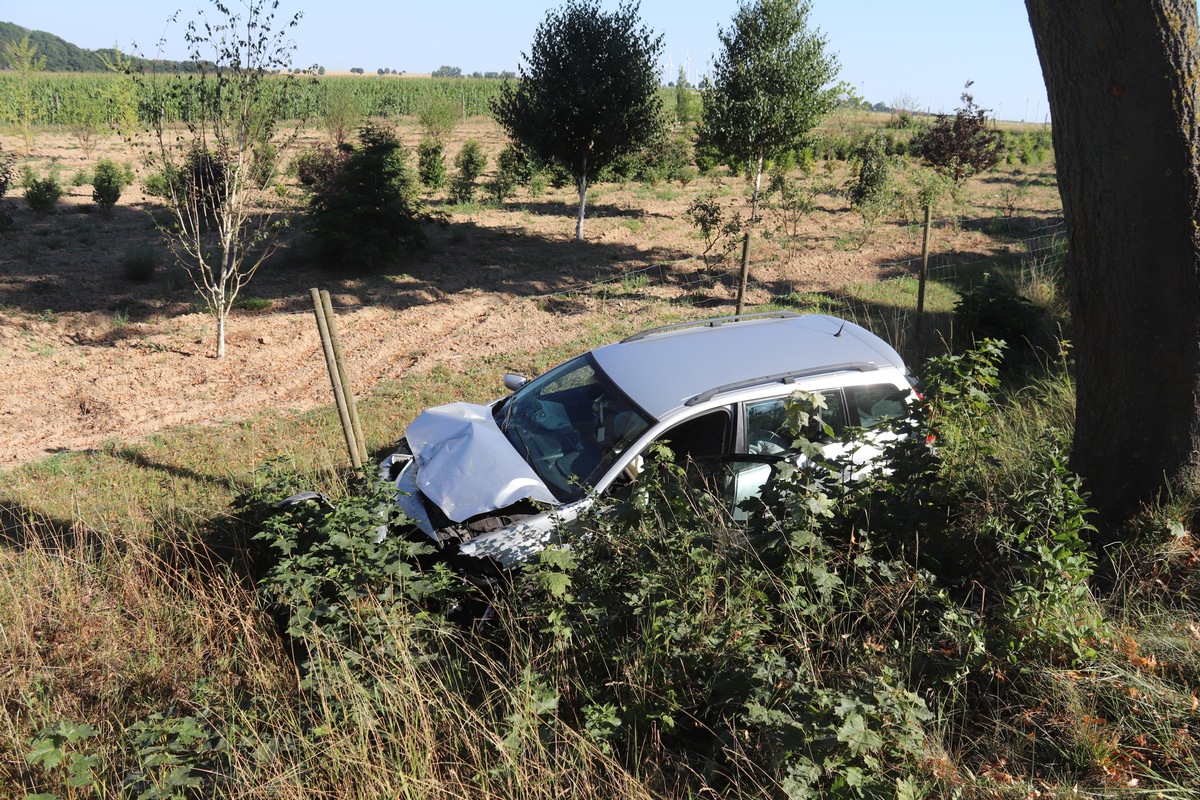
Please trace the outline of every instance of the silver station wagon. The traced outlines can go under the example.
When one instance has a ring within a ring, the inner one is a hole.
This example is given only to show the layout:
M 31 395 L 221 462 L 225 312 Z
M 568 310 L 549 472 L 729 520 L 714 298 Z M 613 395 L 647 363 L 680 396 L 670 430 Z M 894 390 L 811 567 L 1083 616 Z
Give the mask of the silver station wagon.
M 732 466 L 723 485 L 734 519 L 745 518 L 738 506 L 759 491 L 771 470 L 766 458 L 801 460 L 792 447 L 796 435 L 786 429 L 786 403 L 797 390 L 821 394 L 826 405 L 819 416 L 836 434 L 822 446 L 827 457 L 841 456 L 856 470 L 871 470 L 889 426 L 870 431 L 885 419 L 901 417 L 915 396 L 904 362 L 890 345 L 858 325 L 825 315 L 774 312 L 703 320 L 651 329 L 576 357 L 531 380 L 508 374 L 503 381 L 512 394 L 486 405 L 454 403 L 425 410 L 408 427 L 397 451 L 382 461 L 381 473 L 396 486 L 396 501 L 410 520 L 440 548 L 500 570 L 511 569 L 570 532 L 571 524 L 602 498 L 634 483 L 651 443 L 666 442 L 680 462 L 719 459 Z M 849 428 L 857 433 L 851 440 L 835 435 Z

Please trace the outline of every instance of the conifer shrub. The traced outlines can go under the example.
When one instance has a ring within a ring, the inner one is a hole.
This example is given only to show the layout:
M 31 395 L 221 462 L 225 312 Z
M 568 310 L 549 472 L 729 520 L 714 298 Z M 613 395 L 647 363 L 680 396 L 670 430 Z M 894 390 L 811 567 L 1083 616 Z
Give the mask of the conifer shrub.
M 57 204 L 63 193 L 62 187 L 55 172 L 51 170 L 44 178 L 38 178 L 31 169 L 25 168 L 22 174 L 23 197 L 30 208 L 38 214 L 47 215 L 55 212 Z
M 453 202 L 461 204 L 469 203 L 474 200 L 475 184 L 476 179 L 481 175 L 487 164 L 487 158 L 477 140 L 469 139 L 463 145 L 455 159 L 455 166 L 458 171 L 453 180 L 450 187 L 450 195 Z
M 428 137 L 421 140 L 417 147 L 418 161 L 418 174 L 422 185 L 431 190 L 435 191 L 442 188 L 445 184 L 447 173 L 444 152 L 444 145 L 440 140 Z
M 423 242 L 424 234 L 417 195 L 416 178 L 407 162 L 407 152 L 392 129 L 369 123 L 359 131 L 357 146 L 343 145 L 345 156 L 321 161 L 322 177 L 313 184 L 307 211 L 307 226 L 318 261 L 332 269 L 368 269 L 391 263 L 403 252 Z
M 128 184 L 130 177 L 122 167 L 109 159 L 103 158 L 98 162 L 93 170 L 91 182 L 93 188 L 92 195 L 94 202 L 103 209 L 111 209 L 118 201 L 124 187 Z

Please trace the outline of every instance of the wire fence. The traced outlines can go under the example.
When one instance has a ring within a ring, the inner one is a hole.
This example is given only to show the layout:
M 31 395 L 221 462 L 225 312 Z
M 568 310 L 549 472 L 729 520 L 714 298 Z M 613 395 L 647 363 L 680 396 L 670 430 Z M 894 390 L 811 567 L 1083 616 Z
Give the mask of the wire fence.
M 913 303 L 877 299 L 915 293 L 922 257 L 918 256 L 877 264 L 879 273 L 888 276 L 871 283 L 811 289 L 784 281 L 763 282 L 752 279 L 747 282 L 748 311 L 782 306 L 802 311 L 829 313 L 847 318 L 882 335 L 907 356 L 923 352 L 927 342 L 914 341 L 915 331 L 923 331 L 924 339 L 949 340 L 954 332 L 941 325 L 929 325 L 919 318 Z M 740 265 L 732 258 L 733 267 L 709 270 L 696 267 L 697 258 L 692 256 L 676 260 L 656 262 L 620 271 L 610 276 L 521 295 L 532 300 L 605 298 L 616 299 L 635 296 L 654 286 L 668 303 L 725 305 L 731 303 L 740 275 Z M 1061 219 L 1028 231 L 1008 253 L 999 252 L 988 257 L 965 259 L 954 253 L 929 253 L 928 281 L 962 291 L 980 280 L 992 269 L 1002 269 L 1017 281 L 1062 255 L 1065 248 L 1065 229 Z M 362 305 L 338 305 L 338 311 L 358 310 Z M 947 323 L 945 312 L 926 314 L 939 317 L 938 323 Z M 311 314 L 311 310 L 287 312 L 294 314 Z

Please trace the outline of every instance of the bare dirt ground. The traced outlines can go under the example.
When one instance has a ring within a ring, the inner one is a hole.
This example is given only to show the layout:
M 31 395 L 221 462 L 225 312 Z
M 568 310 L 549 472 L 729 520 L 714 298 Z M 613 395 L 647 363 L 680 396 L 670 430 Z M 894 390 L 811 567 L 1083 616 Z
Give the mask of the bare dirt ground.
M 230 321 L 227 358 L 214 359 L 213 321 L 201 308 L 184 270 L 170 264 L 149 212 L 158 204 L 141 193 L 143 143 L 104 139 L 90 155 L 67 133 L 41 132 L 26 163 L 41 175 L 53 163 L 68 190 L 55 215 L 39 216 L 28 209 L 17 186 L 2 200 L 16 215 L 15 230 L 0 239 L 0 467 L 10 467 L 48 454 L 131 440 L 179 424 L 245 418 L 267 409 L 306 409 L 331 403 L 330 388 L 308 298 L 309 286 L 327 287 L 333 296 L 355 392 L 360 395 L 407 372 L 487 354 L 530 353 L 570 339 L 589 318 L 635 313 L 655 301 L 685 298 L 697 317 L 732 312 L 733 289 L 729 282 L 704 283 L 703 244 L 684 214 L 689 202 L 703 192 L 714 191 L 730 204 L 739 204 L 747 186 L 741 178 L 699 179 L 688 186 L 597 185 L 589 195 L 586 244 L 574 244 L 574 191 L 549 189 L 537 198 L 523 192 L 499 208 L 455 210 L 446 225 L 432 226 L 429 247 L 392 267 L 351 276 L 326 272 L 306 259 L 301 235 L 262 268 L 243 296 L 269 301 L 267 309 L 237 311 Z M 901 262 L 920 254 L 920 228 L 896 217 L 881 223 L 859 247 L 862 220 L 837 197 L 824 195 L 795 240 L 780 236 L 756 239 L 750 303 L 763 303 L 773 295 L 875 281 L 912 270 Z M 89 185 L 70 187 L 71 178 L 103 156 L 133 165 L 139 178 L 109 215 L 95 210 Z M 935 249 L 946 258 L 978 261 L 1020 247 L 1016 236 L 998 236 L 966 223 L 936 231 Z M 1060 213 L 1052 177 L 1022 199 L 1019 223 L 1030 230 Z M 133 247 L 159 247 L 161 266 L 152 280 L 140 284 L 123 278 L 123 264 Z M 983 219 L 999 214 L 998 188 L 1008 179 L 1001 173 L 971 185 L 972 213 Z M 478 120 L 458 131 L 448 149 L 452 155 L 467 136 L 479 138 L 492 156 L 502 147 L 501 133 L 488 121 Z M 24 146 L 16 136 L 0 135 L 4 152 L 20 153 Z M 593 284 L 607 280 L 625 288 L 618 294 Z M 418 133 L 411 127 L 400 131 L 407 144 L 415 144 Z M 845 165 L 838 165 L 828 179 L 845 182 Z

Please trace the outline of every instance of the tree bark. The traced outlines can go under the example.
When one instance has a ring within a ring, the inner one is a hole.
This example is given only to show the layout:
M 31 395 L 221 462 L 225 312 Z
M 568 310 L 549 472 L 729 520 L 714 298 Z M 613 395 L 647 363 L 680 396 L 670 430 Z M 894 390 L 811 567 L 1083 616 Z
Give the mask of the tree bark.
M 1076 425 L 1071 467 L 1082 475 L 1106 526 L 1119 522 L 1172 487 L 1195 481 L 1200 451 L 1200 183 L 1197 117 L 1197 8 L 1194 0 L 1142 0 L 1138 2 L 1071 2 L 1067 0 L 1025 0 L 1049 96 L 1058 181 L 1066 224 L 1077 384 Z
M 217 330 L 216 343 L 216 352 L 215 357 L 219 359 L 224 358 L 226 354 L 225 339 L 225 333 L 226 313 L 224 308 L 219 308 L 216 313 Z
M 576 241 L 580 242 L 584 241 L 584 234 L 583 236 L 587 186 L 587 160 L 584 158 L 582 171 L 578 180 L 578 187 L 579 199 L 576 234 Z
M 754 165 L 755 171 L 751 202 L 751 208 L 750 223 L 758 222 L 758 205 L 765 154 L 760 150 Z

